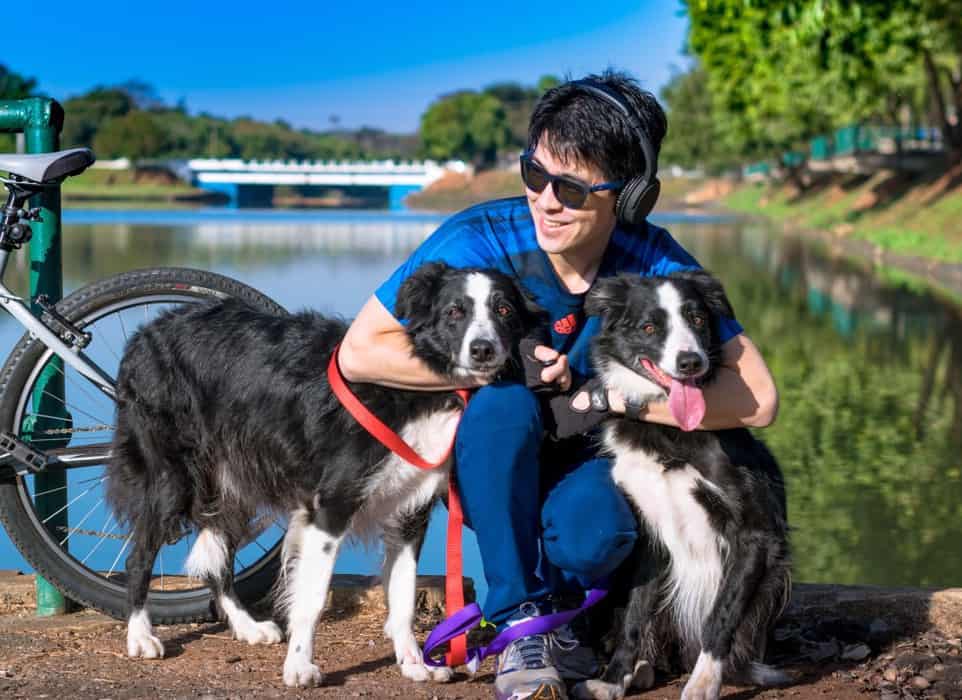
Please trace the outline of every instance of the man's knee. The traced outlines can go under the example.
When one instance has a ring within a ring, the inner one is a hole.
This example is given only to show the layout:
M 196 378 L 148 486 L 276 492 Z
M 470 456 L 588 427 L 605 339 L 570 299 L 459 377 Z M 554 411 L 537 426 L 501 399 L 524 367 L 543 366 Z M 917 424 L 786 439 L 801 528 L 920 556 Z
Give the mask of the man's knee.
M 631 551 L 638 537 L 637 521 L 625 497 L 611 479 L 606 460 L 593 460 L 563 479 L 550 493 L 542 509 L 543 538 L 545 554 L 549 562 L 558 568 L 574 576 L 584 585 L 588 585 L 612 573 Z

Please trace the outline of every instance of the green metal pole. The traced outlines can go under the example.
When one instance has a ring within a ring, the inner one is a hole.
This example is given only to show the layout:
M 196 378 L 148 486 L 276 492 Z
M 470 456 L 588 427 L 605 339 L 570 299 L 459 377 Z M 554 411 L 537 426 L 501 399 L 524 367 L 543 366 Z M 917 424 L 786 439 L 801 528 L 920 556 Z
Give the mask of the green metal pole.
M 61 194 L 58 186 L 47 188 L 31 200 L 31 206 L 40 207 L 42 222 L 33 222 L 31 226 L 33 233 L 30 244 L 30 297 L 33 311 L 39 313 L 35 300 L 39 294 L 45 294 L 52 303 L 62 299 L 61 210 Z M 62 108 L 56 101 L 46 98 L 29 98 L 16 101 L 0 101 L 0 130 L 24 132 L 27 153 L 42 153 L 58 150 L 64 115 Z M 50 428 L 70 425 L 59 419 L 69 419 L 63 400 L 65 392 L 62 360 L 54 357 L 41 374 L 32 397 L 35 415 L 50 416 L 19 427 L 26 439 Z M 66 471 L 62 470 L 49 470 L 35 476 L 35 493 L 45 494 L 34 498 L 36 510 L 56 541 L 63 540 L 68 524 Z M 67 610 L 67 601 L 59 591 L 40 576 L 36 576 L 37 616 L 61 614 Z M 44 440 L 44 447 L 53 447 L 49 440 Z

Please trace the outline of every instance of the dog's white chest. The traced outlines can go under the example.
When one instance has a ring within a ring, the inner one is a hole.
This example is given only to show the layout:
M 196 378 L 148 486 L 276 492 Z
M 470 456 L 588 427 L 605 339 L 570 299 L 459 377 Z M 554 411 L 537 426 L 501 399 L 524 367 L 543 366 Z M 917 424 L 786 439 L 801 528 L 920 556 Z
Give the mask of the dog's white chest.
M 447 479 L 451 462 L 450 457 L 445 463 L 434 469 L 421 469 L 409 463 L 392 453 L 381 464 L 376 476 L 366 486 L 363 508 L 355 515 L 352 529 L 357 533 L 367 533 L 391 521 L 400 513 L 410 513 L 430 502 Z M 460 409 L 439 412 L 407 424 L 399 436 L 419 455 L 428 462 L 435 463 L 442 459 L 451 445 L 461 414 Z
M 707 481 L 691 466 L 667 470 L 648 453 L 609 442 L 614 458 L 612 477 L 629 497 L 647 525 L 649 531 L 669 553 L 671 559 L 669 600 L 682 630 L 690 640 L 698 640 L 703 621 L 709 613 L 722 576 L 727 545 L 722 535 L 712 527 L 706 512 L 693 495 L 698 485 L 721 493 L 714 485 Z

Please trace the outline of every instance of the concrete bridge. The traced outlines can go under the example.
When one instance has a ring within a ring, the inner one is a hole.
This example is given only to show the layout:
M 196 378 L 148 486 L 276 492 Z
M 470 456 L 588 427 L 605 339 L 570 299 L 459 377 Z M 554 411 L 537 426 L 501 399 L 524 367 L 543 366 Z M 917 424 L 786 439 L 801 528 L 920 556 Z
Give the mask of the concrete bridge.
M 391 210 L 402 209 L 404 196 L 423 188 L 438 179 L 447 171 L 464 172 L 468 166 L 460 160 L 441 164 L 433 161 L 400 162 L 388 161 L 341 162 L 317 161 L 246 161 L 239 159 L 192 159 L 182 163 L 180 175 L 200 188 L 221 193 L 227 196 L 232 206 L 270 206 L 274 186 L 288 186 L 298 188 L 323 188 L 334 189 L 377 188 L 382 191 Z

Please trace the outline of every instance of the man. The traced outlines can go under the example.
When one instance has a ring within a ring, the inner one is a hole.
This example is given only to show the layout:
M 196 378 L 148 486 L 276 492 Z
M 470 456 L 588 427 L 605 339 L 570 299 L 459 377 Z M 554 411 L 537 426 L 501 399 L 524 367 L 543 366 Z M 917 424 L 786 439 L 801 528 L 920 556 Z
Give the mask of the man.
M 547 365 L 541 372 L 540 382 L 566 392 L 590 378 L 589 341 L 597 330 L 597 320 L 583 317 L 583 300 L 595 279 L 623 272 L 654 276 L 698 265 L 664 230 L 642 220 L 627 224 L 616 217 L 616 202 L 629 182 L 647 172 L 653 179 L 655 163 L 645 164 L 646 150 L 654 161 L 668 124 L 657 101 L 623 74 L 610 72 L 554 87 L 538 103 L 530 120 L 528 149 L 521 159 L 526 196 L 476 205 L 448 219 L 369 300 L 351 326 L 340 351 L 341 370 L 348 379 L 410 389 L 437 390 L 451 388 L 413 357 L 402 325 L 393 314 L 396 292 L 404 278 L 425 261 L 442 260 L 454 266 L 496 267 L 518 279 L 552 315 L 551 341 L 535 349 L 534 356 Z M 588 441 L 544 442 L 542 409 L 533 391 L 522 384 L 501 383 L 478 387 L 464 413 L 456 441 L 456 472 L 466 518 L 476 532 L 489 591 L 484 606 L 485 617 L 503 627 L 550 609 L 552 596 L 576 586 L 587 587 L 612 572 L 629 553 L 637 537 L 634 514 L 611 478 L 608 461 L 594 454 Z M 777 411 L 777 390 L 764 360 L 737 322 L 719 318 L 724 343 L 722 369 L 704 393 L 707 409 L 700 427 L 707 429 L 770 425 Z M 499 657 L 494 693 L 499 700 L 563 698 L 566 692 L 558 670 L 559 646 L 552 635 L 534 635 L 514 641 Z M 642 408 L 639 419 L 677 426 L 666 402 Z M 621 398 L 609 395 L 610 411 L 625 411 Z

